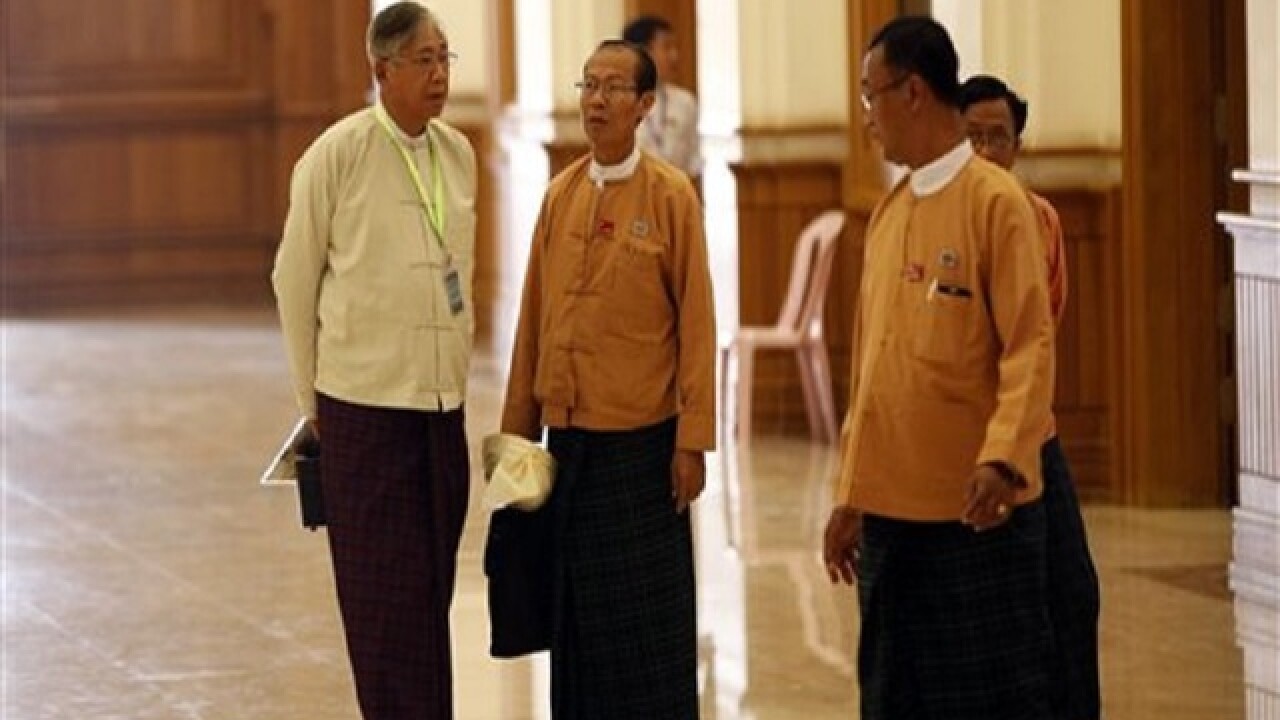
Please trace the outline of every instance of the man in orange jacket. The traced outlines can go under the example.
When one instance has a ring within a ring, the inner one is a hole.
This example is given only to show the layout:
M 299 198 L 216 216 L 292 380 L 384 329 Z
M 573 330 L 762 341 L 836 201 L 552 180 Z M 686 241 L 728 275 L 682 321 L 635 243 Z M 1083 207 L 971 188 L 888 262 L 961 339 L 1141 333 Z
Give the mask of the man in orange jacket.
M 1024 191 L 1010 174 L 973 154 L 959 110 L 958 58 L 946 30 L 931 18 L 899 17 L 876 33 L 863 60 L 862 91 L 868 126 L 889 160 L 910 170 L 873 211 L 868 224 L 858 312 L 855 321 L 850 406 L 844 425 L 835 503 L 824 538 L 824 558 L 832 581 L 857 582 L 862 620 L 858 665 L 863 720 L 923 717 L 957 720 L 1020 720 L 1050 718 L 1048 664 L 1052 641 L 1044 594 L 1046 524 L 1039 453 L 1048 423 L 1053 377 L 1053 328 L 1037 222 Z

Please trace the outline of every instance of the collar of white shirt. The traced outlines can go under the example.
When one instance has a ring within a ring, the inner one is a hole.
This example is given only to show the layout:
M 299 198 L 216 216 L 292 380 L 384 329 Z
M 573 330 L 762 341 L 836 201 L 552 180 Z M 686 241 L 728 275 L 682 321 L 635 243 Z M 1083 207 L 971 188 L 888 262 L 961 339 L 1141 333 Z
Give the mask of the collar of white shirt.
M 606 166 L 598 163 L 593 157 L 588 171 L 590 179 L 597 185 L 602 185 L 606 182 L 625 180 L 634 174 L 640 158 L 640 151 L 638 146 L 634 146 L 631 154 L 624 160 L 618 164 Z
M 424 127 L 424 131 L 417 136 L 410 136 L 401 129 L 398 125 L 391 117 L 379 99 L 375 107 L 375 112 L 379 114 L 386 122 L 386 126 L 391 128 L 397 140 L 411 151 L 417 151 L 428 147 L 427 128 Z
M 955 148 L 932 162 L 912 172 L 910 178 L 911 189 L 916 197 L 923 197 L 938 193 L 950 183 L 975 154 L 968 140 L 964 139 Z

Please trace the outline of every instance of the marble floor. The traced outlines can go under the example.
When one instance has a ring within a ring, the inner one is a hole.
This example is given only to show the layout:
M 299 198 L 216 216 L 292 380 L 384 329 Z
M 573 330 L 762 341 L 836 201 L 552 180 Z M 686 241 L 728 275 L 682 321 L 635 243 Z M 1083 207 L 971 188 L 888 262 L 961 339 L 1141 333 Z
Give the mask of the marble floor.
M 324 534 L 299 529 L 292 488 L 259 486 L 263 464 L 294 420 L 280 344 L 269 312 L 211 310 L 152 315 L 6 320 L 3 330 L 3 486 L 0 495 L 0 576 L 3 580 L 0 716 L 6 720 L 332 720 L 357 718 L 333 594 Z M 857 718 L 853 659 L 858 630 L 853 592 L 829 585 L 816 555 L 827 508 L 831 451 L 798 438 L 760 438 L 746 452 L 713 455 L 708 489 L 696 507 L 701 614 L 700 679 L 706 720 L 820 720 Z M 1086 516 L 1103 582 L 1102 659 L 1108 720 L 1234 720 L 1242 717 L 1241 660 L 1233 641 L 1232 606 L 1226 587 L 1230 519 L 1227 511 L 1157 511 L 1090 506 Z M 484 580 L 480 564 L 486 517 L 479 506 L 478 476 L 462 553 L 454 620 L 458 719 L 471 720 L 543 719 L 547 681 L 546 659 L 501 662 L 488 659 Z M 482 350 L 477 357 L 468 417 L 473 445 L 494 428 L 503 379 L 500 359 Z

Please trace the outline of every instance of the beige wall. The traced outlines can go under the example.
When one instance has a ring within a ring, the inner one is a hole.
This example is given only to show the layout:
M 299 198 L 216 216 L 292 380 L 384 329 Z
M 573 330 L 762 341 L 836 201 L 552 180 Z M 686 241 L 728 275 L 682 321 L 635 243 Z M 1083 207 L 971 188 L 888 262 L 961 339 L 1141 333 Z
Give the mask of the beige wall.
M 749 127 L 784 127 L 800 125 L 840 125 L 848 122 L 848 93 L 846 79 L 850 67 L 846 36 L 845 0 L 806 0 L 803 13 L 790 3 L 747 0 L 738 4 L 741 104 L 743 126 Z
M 698 56 L 698 76 L 702 79 L 698 90 L 701 129 L 704 135 L 724 139 L 732 136 L 740 126 L 742 114 L 742 88 L 740 82 L 724 82 L 723 78 L 736 78 L 740 70 L 740 45 L 737 0 L 697 0 L 697 12 L 700 19 L 697 30 Z
M 576 117 L 579 105 L 577 92 L 573 84 L 581 78 L 583 65 L 594 49 L 603 39 L 620 37 L 624 22 L 624 8 L 621 0 L 551 0 L 551 86 L 555 109 L 571 111 Z
M 954 35 L 961 57 L 962 74 L 981 72 L 1001 76 L 1028 100 L 1032 111 L 1024 140 L 1034 148 L 1116 148 L 1120 147 L 1122 117 L 1120 0 L 934 0 L 934 14 Z
M 489 63 L 496 61 L 496 52 L 490 52 L 486 32 L 487 12 L 488 4 L 474 0 L 431 0 L 428 4 L 437 15 L 447 34 L 451 50 L 458 53 L 459 59 L 451 74 L 451 93 L 457 95 L 482 96 L 486 93 Z
M 1249 147 L 1250 169 L 1280 175 L 1280 44 L 1280 4 L 1275 0 L 1250 0 L 1247 7 L 1248 84 L 1249 110 Z M 1256 184 L 1250 192 L 1253 215 L 1280 218 L 1280 186 Z

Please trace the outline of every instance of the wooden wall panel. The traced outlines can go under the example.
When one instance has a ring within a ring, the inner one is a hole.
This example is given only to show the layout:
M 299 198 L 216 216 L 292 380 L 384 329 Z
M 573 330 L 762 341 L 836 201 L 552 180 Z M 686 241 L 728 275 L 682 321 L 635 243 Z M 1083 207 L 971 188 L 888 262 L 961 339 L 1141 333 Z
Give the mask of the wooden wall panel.
M 86 132 L 16 133 L 8 151 L 12 171 L 25 180 L 11 191 L 10 228 L 14 234 L 11 246 L 19 249 L 55 241 L 57 235 L 90 233 L 116 236 L 135 231 L 144 234 L 201 230 L 231 230 L 244 228 L 244 219 L 255 211 L 250 182 L 259 159 L 250 155 L 255 139 L 253 129 L 230 127 L 206 130 L 195 128 L 159 132 L 148 129 Z M 123 182 L 101 183 L 92 176 L 118 179 Z M 46 194 L 49 188 L 60 189 L 56 195 Z
M 1087 500 L 1114 501 L 1121 495 L 1116 472 L 1117 452 L 1119 345 L 1118 329 L 1119 301 L 1118 275 L 1120 252 L 1120 188 L 1107 188 L 1053 188 L 1038 191 L 1056 207 L 1064 228 L 1069 276 L 1069 294 L 1064 316 L 1058 329 L 1056 353 L 1056 383 L 1054 405 L 1061 440 L 1072 467 L 1079 493 Z
M 20 311 L 63 306 L 246 299 L 264 302 L 269 297 L 267 275 L 283 218 L 289 170 L 300 151 L 322 128 L 364 101 L 363 31 L 370 11 L 366 0 L 327 0 L 303 4 L 272 0 L 46 0 L 3 4 L 2 49 L 3 184 L 0 188 L 0 237 L 6 257 L 4 310 Z
M 370 20 L 371 4 L 368 0 L 314 0 L 302 3 L 291 0 L 263 0 L 270 12 L 271 66 L 263 69 L 272 79 L 272 153 L 270 231 L 277 239 L 287 210 L 288 188 L 293 165 L 309 144 L 334 121 L 366 104 L 370 96 L 372 79 L 365 53 L 365 31 Z
M 3 30 L 9 58 L 9 91 L 19 96 L 178 90 L 200 87 L 232 87 L 244 84 L 244 75 L 251 69 L 247 46 L 255 42 L 254 33 L 246 33 L 259 9 L 257 3 L 237 0 L 129 0 L 125 2 L 87 2 L 83 0 L 41 0 L 37 2 L 10 2 L 9 21 Z
M 821 212 L 841 205 L 841 166 L 838 158 L 827 161 L 792 161 L 761 164 L 732 164 L 737 187 L 739 214 L 739 253 L 740 321 L 742 325 L 773 325 L 786 293 L 794 246 L 801 230 Z M 782 351 L 761 351 L 757 356 L 754 382 L 753 421 L 756 431 L 804 434 L 808 432 L 794 354 Z M 835 294 L 829 294 L 826 321 L 829 346 L 838 335 L 834 330 L 848 315 Z M 833 355 L 843 354 L 846 375 L 848 348 L 836 342 Z M 842 237 L 840 254 L 845 257 L 850 249 Z M 841 371 L 832 367 L 837 380 Z

